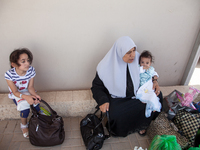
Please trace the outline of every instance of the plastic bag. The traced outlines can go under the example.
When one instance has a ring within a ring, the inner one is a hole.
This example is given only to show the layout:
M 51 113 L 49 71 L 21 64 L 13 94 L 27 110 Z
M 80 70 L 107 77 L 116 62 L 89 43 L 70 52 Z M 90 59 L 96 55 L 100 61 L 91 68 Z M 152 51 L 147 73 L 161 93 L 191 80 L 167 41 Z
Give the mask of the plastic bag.
M 182 150 L 180 145 L 177 143 L 176 136 L 174 135 L 156 135 L 153 139 L 148 150 Z
M 200 147 L 191 147 L 187 150 L 200 150 Z
M 189 91 L 186 93 L 181 95 L 178 93 L 176 93 L 178 98 L 180 101 L 183 107 L 184 106 L 185 106 L 193 108 L 195 111 L 196 109 L 193 104 L 191 104 L 193 100 L 197 97 L 200 92 L 199 90 L 193 87 L 189 87 Z
M 173 119 L 173 118 L 176 114 L 178 110 L 182 107 L 181 102 L 178 100 L 177 95 L 177 94 L 182 95 L 182 93 L 177 90 L 174 90 L 174 91 L 170 93 L 170 94 L 165 97 L 164 96 L 163 105 L 163 111 L 167 113 L 168 115 L 168 119 L 171 119 L 169 120 Z

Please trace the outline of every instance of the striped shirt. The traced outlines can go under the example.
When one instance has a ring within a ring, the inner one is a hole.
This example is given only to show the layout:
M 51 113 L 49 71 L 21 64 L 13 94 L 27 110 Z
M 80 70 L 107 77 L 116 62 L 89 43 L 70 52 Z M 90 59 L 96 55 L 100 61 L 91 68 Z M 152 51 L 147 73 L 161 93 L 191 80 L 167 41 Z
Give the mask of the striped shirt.
M 15 68 L 12 68 L 5 73 L 5 79 L 8 80 L 13 81 L 13 82 L 17 88 L 19 92 L 27 91 L 28 89 L 28 85 L 31 78 L 35 77 L 36 73 L 34 67 L 30 66 L 27 72 L 26 71 L 26 75 L 22 76 L 20 76 L 16 73 Z M 14 99 L 14 97 L 11 89 L 9 88 L 11 87 L 8 87 L 10 92 L 8 95 L 8 96 L 10 99 Z

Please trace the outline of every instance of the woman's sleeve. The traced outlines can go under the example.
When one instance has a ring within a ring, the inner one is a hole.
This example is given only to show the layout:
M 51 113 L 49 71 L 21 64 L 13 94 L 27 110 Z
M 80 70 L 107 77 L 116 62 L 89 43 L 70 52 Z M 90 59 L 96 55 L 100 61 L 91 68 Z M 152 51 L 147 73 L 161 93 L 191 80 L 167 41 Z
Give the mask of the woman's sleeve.
M 105 103 L 108 102 L 109 102 L 109 93 L 108 91 L 99 77 L 97 73 L 96 72 L 96 77 L 94 79 L 92 83 L 92 87 L 91 89 L 93 94 L 93 98 L 94 98 L 99 106 L 100 106 Z

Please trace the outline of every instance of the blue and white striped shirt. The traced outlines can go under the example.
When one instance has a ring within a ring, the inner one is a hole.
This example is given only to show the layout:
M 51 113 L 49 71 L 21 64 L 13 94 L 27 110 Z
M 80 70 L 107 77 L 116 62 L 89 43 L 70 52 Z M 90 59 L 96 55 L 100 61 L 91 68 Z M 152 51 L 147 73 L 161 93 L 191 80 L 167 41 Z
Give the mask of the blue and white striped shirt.
M 26 91 L 27 91 L 28 85 L 31 78 L 35 77 L 36 73 L 34 67 L 30 66 L 27 72 L 26 71 L 26 75 L 23 76 L 19 76 L 16 72 L 15 68 L 12 68 L 5 73 L 5 79 L 8 80 L 13 81 L 13 82 L 16 86 L 19 92 Z M 8 87 L 10 92 L 8 96 L 11 99 L 15 98 L 13 96 L 13 94 L 11 90 L 10 87 Z

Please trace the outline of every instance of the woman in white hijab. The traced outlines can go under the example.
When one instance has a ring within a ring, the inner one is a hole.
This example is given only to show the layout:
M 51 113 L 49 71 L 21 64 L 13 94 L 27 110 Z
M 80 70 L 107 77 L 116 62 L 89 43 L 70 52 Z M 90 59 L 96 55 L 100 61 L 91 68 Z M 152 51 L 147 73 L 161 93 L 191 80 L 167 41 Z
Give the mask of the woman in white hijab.
M 139 87 L 139 54 L 136 50 L 137 47 L 130 37 L 126 36 L 123 36 L 116 41 L 110 50 L 97 66 L 97 72 L 96 76 L 93 81 L 91 91 L 92 89 L 93 96 L 99 106 L 101 111 L 104 112 L 109 111 L 110 117 L 110 123 L 111 131 L 112 135 L 117 136 L 125 136 L 136 131 L 141 135 L 146 135 L 146 130 L 150 123 L 152 119 L 154 119 L 158 116 L 159 112 L 152 112 L 151 116 L 148 118 L 145 117 L 145 109 L 146 105 L 139 100 L 135 98 L 136 93 Z M 160 91 L 159 85 L 155 79 L 154 84 L 155 92 L 159 97 L 162 104 L 162 93 L 158 91 Z

